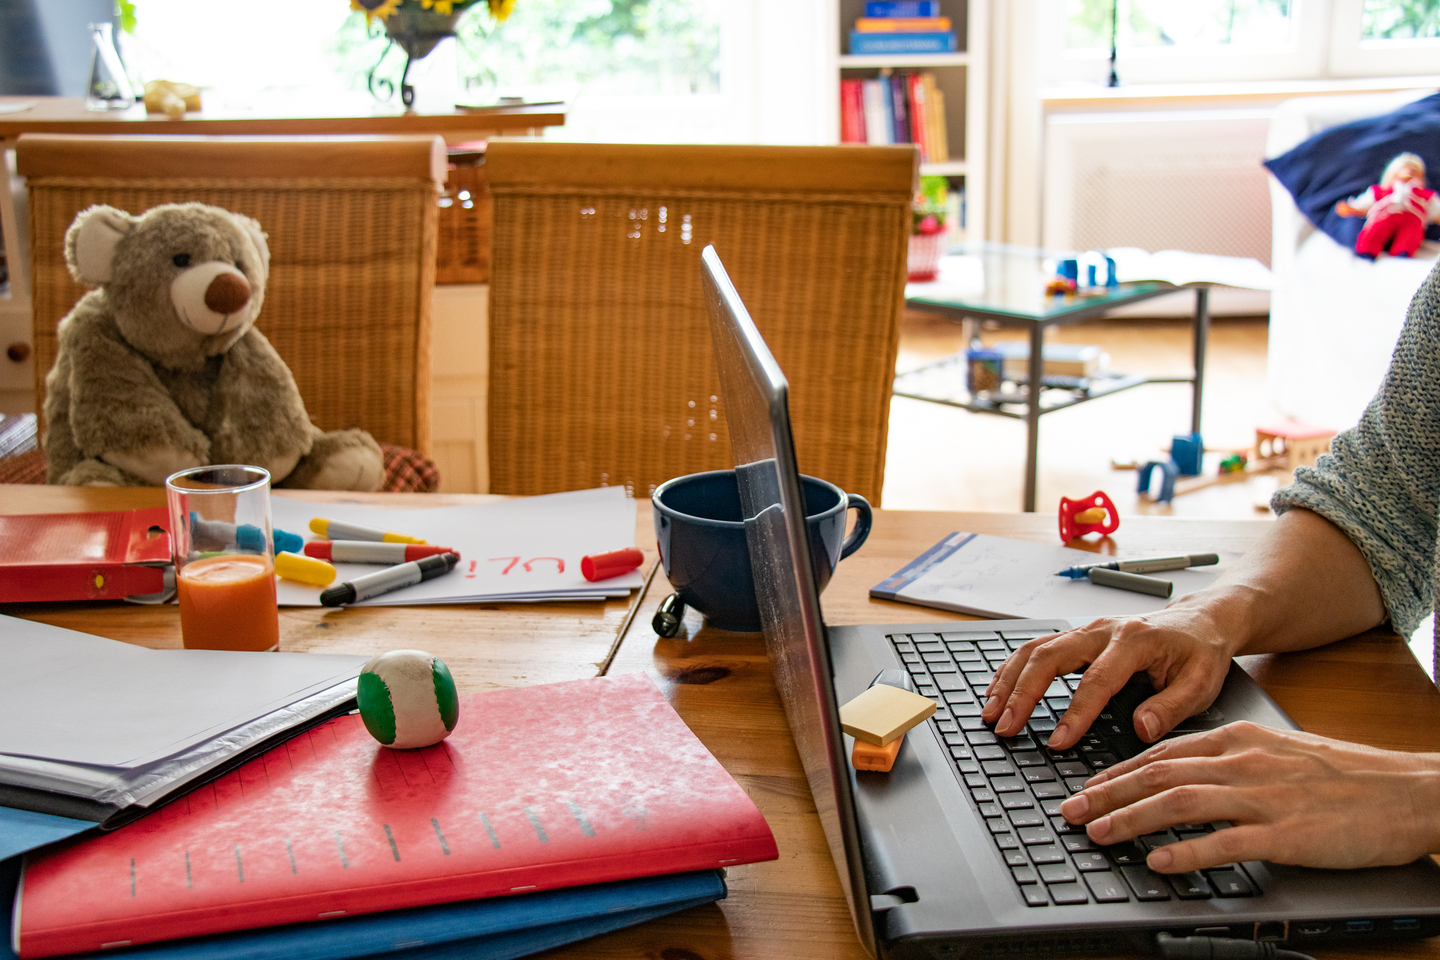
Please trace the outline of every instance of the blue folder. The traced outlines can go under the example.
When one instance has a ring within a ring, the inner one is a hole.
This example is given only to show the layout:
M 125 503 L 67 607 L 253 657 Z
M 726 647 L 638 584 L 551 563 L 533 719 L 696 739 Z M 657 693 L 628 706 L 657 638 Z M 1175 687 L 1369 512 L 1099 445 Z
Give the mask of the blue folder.
M 0 807 L 0 861 L 72 836 L 96 827 L 96 823 L 89 821 L 4 807 Z
M 211 936 L 73 956 L 122 960 L 342 960 L 381 955 L 400 960 L 509 960 L 726 897 L 726 888 L 721 871 L 710 870 L 471 901 Z M 18 881 L 20 858 L 0 862 L 0 908 L 6 916 L 6 935 L 0 946 L 0 960 L 15 960 L 9 915 Z

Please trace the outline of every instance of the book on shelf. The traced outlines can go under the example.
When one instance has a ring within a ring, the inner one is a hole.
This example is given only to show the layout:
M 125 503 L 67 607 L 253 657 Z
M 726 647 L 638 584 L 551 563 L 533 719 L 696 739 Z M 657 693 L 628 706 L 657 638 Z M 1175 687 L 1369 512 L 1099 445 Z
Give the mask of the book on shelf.
M 868 0 L 865 5 L 865 18 L 932 18 L 941 16 L 939 0 Z
M 892 33 L 941 33 L 951 31 L 953 25 L 949 17 L 865 17 L 857 18 L 855 22 L 855 30 L 859 32 Z
M 841 142 L 880 145 L 895 143 L 914 143 L 920 147 L 922 162 L 944 162 L 949 159 L 947 127 L 945 123 L 943 94 L 930 71 L 887 73 L 872 79 L 843 79 L 840 84 L 841 104 Z
M 855 55 L 902 55 L 954 53 L 958 48 L 958 40 L 954 31 L 927 33 L 875 33 L 852 30 L 850 37 L 850 54 Z

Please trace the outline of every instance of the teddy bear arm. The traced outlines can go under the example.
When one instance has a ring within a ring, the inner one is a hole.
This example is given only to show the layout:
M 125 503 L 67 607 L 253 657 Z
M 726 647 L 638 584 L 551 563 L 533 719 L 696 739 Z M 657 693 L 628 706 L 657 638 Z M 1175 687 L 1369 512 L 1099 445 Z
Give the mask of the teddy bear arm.
M 173 471 L 207 462 L 210 446 L 209 439 L 186 419 L 147 361 L 120 345 L 99 337 L 90 343 L 77 344 L 71 360 L 68 423 L 77 448 L 87 457 L 106 462 L 158 486 Z
M 283 479 L 310 450 L 320 431 L 311 423 L 289 369 L 262 334 L 252 328 L 226 354 L 214 387 L 219 417 L 211 435 L 216 457 L 223 450 L 232 461 L 255 463 L 266 467 L 276 481 Z

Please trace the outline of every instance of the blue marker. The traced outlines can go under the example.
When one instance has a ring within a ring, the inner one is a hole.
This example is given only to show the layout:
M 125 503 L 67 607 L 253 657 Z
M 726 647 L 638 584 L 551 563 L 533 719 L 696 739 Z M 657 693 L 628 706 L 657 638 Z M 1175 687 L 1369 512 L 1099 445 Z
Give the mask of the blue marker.
M 1134 574 L 1144 574 L 1218 564 L 1219 558 L 1216 553 L 1203 554 L 1104 562 L 1074 566 L 1061 571 L 1057 575 L 1077 579 L 1083 579 L 1089 576 L 1090 571 L 1096 569 L 1111 570 Z
M 241 550 L 259 553 L 264 550 L 264 537 L 260 527 L 250 524 L 237 525 L 224 521 L 215 521 L 202 519 L 196 511 L 190 511 L 192 538 L 201 549 L 223 549 L 233 545 Z M 286 551 L 298 554 L 304 547 L 303 537 L 275 528 L 272 532 L 275 553 Z

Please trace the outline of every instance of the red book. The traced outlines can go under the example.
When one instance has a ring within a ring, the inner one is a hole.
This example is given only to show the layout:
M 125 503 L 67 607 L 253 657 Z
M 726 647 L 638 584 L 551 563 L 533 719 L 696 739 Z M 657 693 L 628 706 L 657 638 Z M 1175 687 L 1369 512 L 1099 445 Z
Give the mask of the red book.
M 864 143 L 866 139 L 865 135 L 862 90 L 862 84 L 860 80 L 847 79 L 840 82 L 841 108 L 841 143 Z
M 133 511 L 0 516 L 0 602 L 20 602 L 82 600 L 115 600 L 164 591 L 164 567 L 170 563 L 169 518 L 165 506 Z
M 909 116 L 911 129 L 911 142 L 920 147 L 922 162 L 930 162 L 933 153 L 925 125 L 925 116 L 927 109 L 925 94 L 925 80 L 923 74 L 909 74 L 907 78 Z
M 31 958 L 464 900 L 776 859 L 775 839 L 755 805 L 686 726 L 647 677 L 637 674 L 493 691 L 463 699 L 458 726 L 448 739 L 428 749 L 395 751 L 377 744 L 356 715 L 331 720 L 127 827 L 26 857 L 16 917 L 19 955 Z

